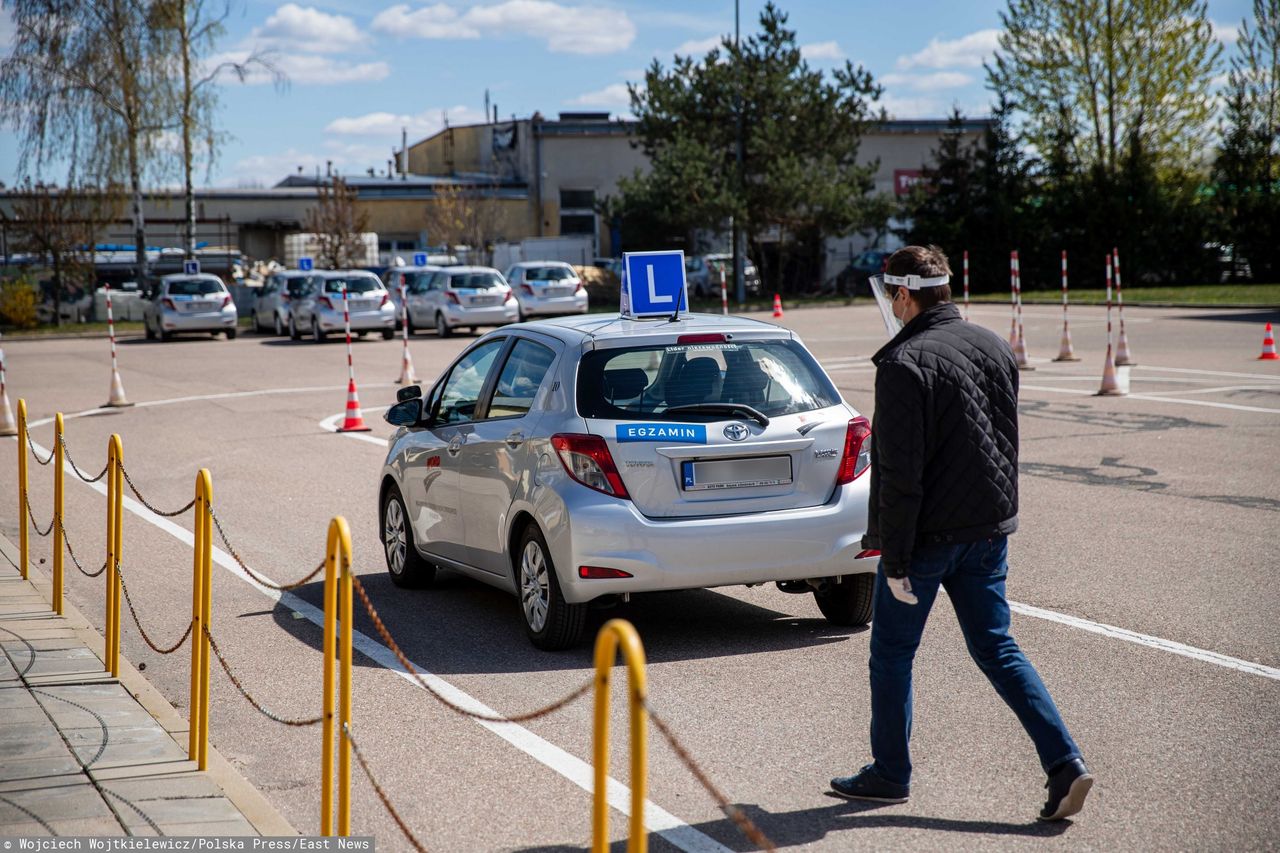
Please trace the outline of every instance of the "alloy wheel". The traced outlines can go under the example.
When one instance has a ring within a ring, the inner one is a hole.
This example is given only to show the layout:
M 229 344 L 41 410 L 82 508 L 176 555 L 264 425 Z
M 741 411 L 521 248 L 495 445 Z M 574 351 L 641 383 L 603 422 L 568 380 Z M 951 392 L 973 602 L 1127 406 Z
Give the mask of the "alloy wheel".
M 550 596 L 550 584 L 546 560 L 538 541 L 531 541 L 526 544 L 521 561 L 521 602 L 525 617 L 530 629 L 537 633 L 546 625 Z
M 407 541 L 404 515 L 399 500 L 394 499 L 388 502 L 385 513 L 384 526 L 384 546 L 386 550 L 388 566 L 392 574 L 399 575 L 404 571 L 406 558 Z

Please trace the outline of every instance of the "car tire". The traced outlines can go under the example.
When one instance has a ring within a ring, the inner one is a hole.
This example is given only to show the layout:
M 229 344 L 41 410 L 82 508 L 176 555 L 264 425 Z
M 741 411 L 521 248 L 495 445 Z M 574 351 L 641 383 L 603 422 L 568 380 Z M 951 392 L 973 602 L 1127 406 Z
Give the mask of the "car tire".
M 277 336 L 282 336 L 285 332 L 278 314 L 273 314 L 274 330 L 274 334 Z
M 876 576 L 872 571 L 851 575 L 841 576 L 823 590 L 814 592 L 815 600 L 820 611 L 829 623 L 840 626 L 862 626 L 871 622 L 873 595 Z
M 468 334 L 474 336 L 477 332 L 477 326 L 469 326 L 468 329 Z
M 536 524 L 530 523 L 523 532 L 513 557 L 513 564 L 519 605 L 528 638 L 535 647 L 547 651 L 562 650 L 576 645 L 583 635 L 588 609 L 587 604 L 571 604 L 565 601 L 551 557 L 544 538 Z
M 145 339 L 149 341 L 154 341 L 156 338 L 156 334 L 149 322 L 144 322 Z
M 161 328 L 158 333 L 159 340 L 162 342 L 167 342 L 173 339 L 174 334 L 165 330 Z
M 326 333 L 321 330 L 317 319 L 313 317 L 312 324 L 312 338 L 313 342 L 318 344 L 324 342 L 326 338 Z
M 230 341 L 236 339 L 238 330 L 235 328 L 230 328 L 225 330 L 225 334 L 226 340 Z
M 395 333 L 395 329 L 385 329 L 381 331 L 382 340 L 392 340 Z
M 295 319 L 291 316 L 289 322 L 288 331 L 290 339 L 294 341 L 299 341 L 301 338 L 301 334 L 297 327 Z
M 388 492 L 383 509 L 382 540 L 390 579 L 397 586 L 403 588 L 419 588 L 431 585 L 435 579 L 438 569 L 420 555 L 414 543 L 412 529 L 399 490 L 393 487 Z
M 442 313 L 437 313 L 435 320 L 437 335 L 442 338 L 452 337 L 453 331 L 449 326 Z

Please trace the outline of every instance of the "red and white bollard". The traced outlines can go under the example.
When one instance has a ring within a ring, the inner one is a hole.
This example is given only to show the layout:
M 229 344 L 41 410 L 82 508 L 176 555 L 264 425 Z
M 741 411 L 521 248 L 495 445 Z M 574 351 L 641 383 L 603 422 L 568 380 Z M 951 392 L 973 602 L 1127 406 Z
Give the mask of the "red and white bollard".
M 1123 302 L 1121 276 L 1118 248 L 1113 248 L 1115 286 L 1119 332 L 1116 347 L 1115 360 L 1116 366 L 1132 365 L 1136 363 L 1133 359 L 1128 343 L 1123 315 Z
M 969 282 L 969 255 L 968 250 L 964 250 L 963 255 L 963 315 L 966 322 L 969 318 L 969 297 L 970 293 Z
M 348 291 L 344 282 L 342 290 L 342 294 L 349 380 L 348 392 L 344 421 L 338 432 L 354 431 L 372 431 L 364 422 L 359 403 L 354 373 L 350 326 Z
M 0 349 L 0 436 L 18 435 L 18 427 L 7 394 L 3 349 Z
M 1121 388 L 1118 381 L 1112 343 L 1111 300 L 1113 279 L 1112 254 L 1107 254 L 1106 259 L 1106 305 L 1107 327 L 1107 347 L 1104 365 L 1104 371 L 1100 388 L 1096 395 L 1100 396 L 1117 396 L 1125 393 Z
M 1074 353 L 1069 330 L 1068 313 L 1068 264 L 1067 251 L 1063 250 L 1061 254 L 1061 277 L 1063 320 L 1063 328 L 1060 346 L 1060 351 L 1054 362 L 1072 362 L 1081 360 Z
M 1014 272 L 1016 303 L 1016 329 L 1017 341 L 1013 348 L 1016 363 L 1020 370 L 1034 370 L 1035 368 L 1030 365 L 1027 351 L 1023 319 L 1020 274 L 1020 260 L 1016 250 L 1014 256 Z
M 106 292 L 106 304 L 112 368 L 108 401 L 104 407 L 127 407 L 132 405 L 126 398 L 118 368 L 116 339 L 114 332 L 114 324 L 112 304 L 109 284 L 104 288 Z
M 409 348 L 409 324 L 407 300 L 407 294 L 403 274 L 399 274 L 400 279 L 399 290 L 401 301 L 401 312 L 403 344 L 402 369 L 397 383 L 403 385 L 416 384 L 418 380 L 415 375 Z
M 1017 278 L 1016 251 L 1011 251 L 1009 268 L 1010 272 L 1011 302 L 1011 328 L 1009 340 L 1010 347 L 1016 351 L 1018 338 L 1017 307 L 1018 298 L 1017 293 Z
M 725 269 L 723 265 L 720 266 L 720 286 L 722 309 L 722 315 L 728 315 L 729 311 L 728 307 L 727 286 Z

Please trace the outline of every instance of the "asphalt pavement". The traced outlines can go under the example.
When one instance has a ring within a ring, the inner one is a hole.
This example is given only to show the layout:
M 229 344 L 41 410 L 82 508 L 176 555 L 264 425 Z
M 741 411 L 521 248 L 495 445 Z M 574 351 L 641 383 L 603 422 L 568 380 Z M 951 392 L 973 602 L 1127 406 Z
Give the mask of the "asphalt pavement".
M 1273 543 L 1280 507 L 1280 363 L 1258 361 L 1264 321 L 1280 322 L 1278 312 L 1126 308 L 1126 330 L 1135 358 L 1127 397 L 1096 397 L 1106 342 L 1103 309 L 1071 309 L 1077 363 L 1054 363 L 1063 316 L 1056 307 L 1026 307 L 1025 326 L 1034 370 L 1022 374 L 1021 517 L 1009 559 L 1015 635 L 1039 669 L 1098 780 L 1085 811 L 1070 823 L 1038 824 L 1044 779 L 1029 740 L 969 659 L 945 596 L 938 600 L 917 659 L 913 799 L 903 806 L 870 807 L 831 798 L 825 784 L 868 761 L 867 631 L 828 627 L 809 596 L 784 595 L 771 586 L 641 596 L 594 618 L 630 618 L 646 644 L 651 701 L 715 784 L 781 848 L 797 850 L 1075 848 L 1169 849 L 1274 848 L 1280 765 L 1280 626 Z M 357 340 L 353 360 L 370 433 L 340 436 L 331 431 L 346 402 L 346 347 L 248 335 L 235 340 L 122 341 L 118 358 L 131 408 L 103 411 L 110 374 L 108 345 L 100 340 L 4 341 L 10 395 L 26 397 L 40 453 L 52 448 L 52 414 L 67 413 L 67 448 L 90 477 L 104 465 L 109 434 L 122 435 L 126 470 L 152 507 L 171 511 L 190 501 L 198 468 L 212 470 L 215 507 L 233 549 L 255 570 L 282 584 L 304 577 L 320 563 L 329 517 L 342 513 L 351 523 L 358 571 L 385 624 L 410 658 L 456 701 L 515 715 L 571 693 L 592 676 L 590 646 L 552 655 L 527 645 L 514 597 L 449 574 L 432 590 L 399 591 L 387 581 L 377 537 L 377 485 L 401 355 L 401 341 Z M 591 701 L 523 725 L 479 723 L 451 712 L 400 671 L 369 620 L 360 615 L 353 731 L 380 784 L 412 832 L 431 850 L 576 850 L 590 840 Z M 281 594 L 251 583 L 217 540 L 212 632 L 248 691 L 279 717 L 314 716 L 320 707 L 320 581 Z M 279 725 L 257 711 L 215 670 L 211 737 L 215 746 L 301 832 L 318 831 L 320 733 Z M 190 603 L 190 514 L 162 520 L 131 499 L 125 512 L 123 565 L 147 630 L 163 642 L 181 635 Z M 655 732 L 650 737 L 649 823 L 653 850 L 748 850 L 751 846 Z M 790 312 L 779 322 L 799 332 L 852 405 L 872 415 L 873 353 L 886 339 L 876 310 L 870 305 Z M 67 475 L 68 540 L 88 568 L 102 561 L 106 505 L 100 490 Z M 186 661 L 154 655 L 126 619 L 122 652 L 181 714 L 188 688 Z M 352 829 L 391 851 L 411 848 L 357 769 Z M 432 379 L 471 340 L 423 334 L 410 345 L 419 376 Z M 16 445 L 0 454 L 0 532 L 17 541 Z M 68 598 L 101 629 L 103 586 L 69 568 Z M 51 470 L 31 464 L 32 502 L 38 523 L 46 523 L 52 502 Z M 612 778 L 627 783 L 625 710 L 615 700 Z M 973 307 L 971 318 L 1007 335 L 1010 310 L 990 305 Z M 33 561 L 49 560 L 48 541 L 33 536 Z M 625 838 L 626 816 L 614 809 L 610 832 Z

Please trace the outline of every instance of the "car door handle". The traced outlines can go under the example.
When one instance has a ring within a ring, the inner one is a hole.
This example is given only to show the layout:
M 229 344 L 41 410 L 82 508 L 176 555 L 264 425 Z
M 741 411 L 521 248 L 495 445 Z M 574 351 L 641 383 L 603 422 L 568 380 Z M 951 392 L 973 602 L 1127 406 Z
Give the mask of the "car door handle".
M 514 448 L 518 447 L 526 441 L 523 432 L 518 430 L 513 432 L 506 437 L 505 442 L 509 447 Z

